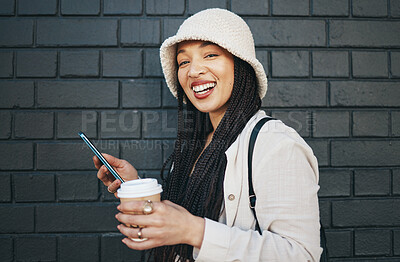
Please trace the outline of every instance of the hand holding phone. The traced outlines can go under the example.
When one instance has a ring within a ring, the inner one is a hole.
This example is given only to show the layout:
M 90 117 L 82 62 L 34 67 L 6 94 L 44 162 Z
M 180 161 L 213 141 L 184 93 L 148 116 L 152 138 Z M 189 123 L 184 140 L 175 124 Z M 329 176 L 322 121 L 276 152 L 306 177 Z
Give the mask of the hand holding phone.
M 114 177 L 124 183 L 124 181 L 122 178 L 114 169 L 108 162 L 94 145 L 87 137 L 83 132 L 79 132 L 78 134 L 98 158 L 103 164 L 110 172 Z

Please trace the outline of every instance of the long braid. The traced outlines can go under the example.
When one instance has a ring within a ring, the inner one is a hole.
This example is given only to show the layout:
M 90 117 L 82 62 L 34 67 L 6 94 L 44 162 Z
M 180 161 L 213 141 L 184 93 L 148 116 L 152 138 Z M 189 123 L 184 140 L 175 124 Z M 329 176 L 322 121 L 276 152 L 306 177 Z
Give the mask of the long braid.
M 184 96 L 182 88 L 178 88 L 178 135 L 174 150 L 172 154 L 163 166 L 162 173 L 171 159 L 174 166 L 164 181 L 164 191 L 161 199 L 167 199 L 182 206 L 194 215 L 218 221 L 220 215 L 224 197 L 223 184 L 227 162 L 225 152 L 237 138 L 250 118 L 261 108 L 261 100 L 258 95 L 255 74 L 253 68 L 245 62 L 235 57 L 234 62 L 234 86 L 227 110 L 215 131 L 211 142 L 199 157 L 201 152 L 205 145 L 207 135 L 210 131 L 211 123 L 206 113 L 199 112 L 186 97 L 186 117 L 184 113 L 183 102 Z M 165 246 L 153 249 L 151 254 L 155 261 L 175 261 L 178 254 L 180 261 L 194 261 L 192 257 L 193 246 L 181 244 L 172 246 Z M 192 175 L 190 173 L 195 163 Z

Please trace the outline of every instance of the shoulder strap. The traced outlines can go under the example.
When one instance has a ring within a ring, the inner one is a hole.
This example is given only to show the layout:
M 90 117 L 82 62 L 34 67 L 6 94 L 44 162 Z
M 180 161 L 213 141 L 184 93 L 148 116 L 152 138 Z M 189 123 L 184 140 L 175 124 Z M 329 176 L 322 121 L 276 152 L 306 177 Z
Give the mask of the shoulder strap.
M 261 234 L 262 234 L 258 221 L 255 210 L 256 198 L 254 191 L 252 179 L 252 159 L 255 143 L 259 132 L 264 124 L 270 120 L 271 120 L 275 119 L 270 117 L 265 117 L 260 120 L 256 125 L 252 131 L 249 142 L 248 161 L 248 175 L 249 195 L 250 207 L 256 220 L 256 230 Z

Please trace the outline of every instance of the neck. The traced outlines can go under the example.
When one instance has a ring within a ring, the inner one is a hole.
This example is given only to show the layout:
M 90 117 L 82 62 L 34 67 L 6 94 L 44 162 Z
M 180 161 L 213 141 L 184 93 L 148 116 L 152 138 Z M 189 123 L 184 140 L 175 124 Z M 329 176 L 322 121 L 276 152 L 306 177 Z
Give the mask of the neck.
M 209 112 L 209 115 L 211 123 L 213 127 L 213 132 L 212 132 L 213 134 L 221 121 L 223 117 L 224 116 L 227 109 L 227 105 L 225 105 L 222 109 L 215 112 Z

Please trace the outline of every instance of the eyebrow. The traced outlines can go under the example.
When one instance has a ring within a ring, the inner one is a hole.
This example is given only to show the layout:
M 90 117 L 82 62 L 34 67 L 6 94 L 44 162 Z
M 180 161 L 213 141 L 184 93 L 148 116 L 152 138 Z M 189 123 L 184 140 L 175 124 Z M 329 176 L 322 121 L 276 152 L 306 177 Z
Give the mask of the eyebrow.
M 211 42 L 207 41 L 208 42 L 203 42 L 199 47 L 199 48 L 203 48 L 210 45 L 217 45 Z M 177 55 L 181 53 L 184 53 L 185 51 L 185 49 L 180 49 L 177 53 Z

